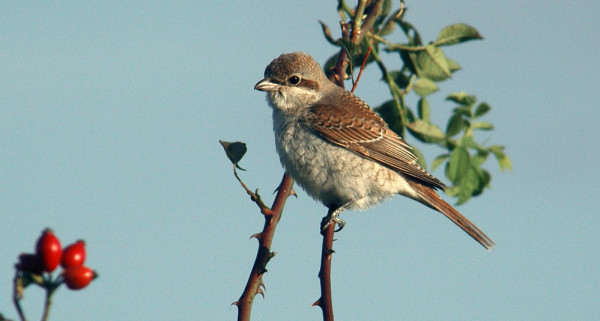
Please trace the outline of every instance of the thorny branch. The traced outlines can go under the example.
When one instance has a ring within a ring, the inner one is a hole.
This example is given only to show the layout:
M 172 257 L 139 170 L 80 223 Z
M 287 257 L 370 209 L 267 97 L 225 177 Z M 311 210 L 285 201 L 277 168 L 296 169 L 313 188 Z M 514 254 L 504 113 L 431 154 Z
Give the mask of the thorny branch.
M 323 234 L 323 241 L 321 257 L 321 266 L 319 274 L 321 289 L 321 296 L 313 305 L 318 305 L 322 309 L 324 321 L 334 321 L 332 302 L 331 277 L 331 260 L 333 252 L 333 245 L 335 224 L 329 224 Z M 363 21 L 363 16 L 367 0 L 361 0 L 358 5 L 354 15 L 353 23 L 341 23 L 343 39 L 350 39 L 355 46 L 360 43 L 364 36 L 373 26 L 373 24 L 380 13 L 383 0 L 378 0 L 371 4 L 369 13 Z M 342 46 L 334 71 L 334 81 L 339 87 L 344 87 L 343 81 L 346 77 L 345 69 L 349 61 L 348 52 L 346 48 Z M 353 27 L 351 34 L 349 29 L 352 25 Z M 331 208 L 329 211 L 335 210 Z
M 252 304 L 256 294 L 260 294 L 264 296 L 263 289 L 265 288 L 262 277 L 266 271 L 266 266 L 269 261 L 276 253 L 270 250 L 276 226 L 280 219 L 287 198 L 291 195 L 295 195 L 292 188 L 293 184 L 293 180 L 286 172 L 277 190 L 277 194 L 272 206 L 270 209 L 264 204 L 257 193 L 251 192 L 239 178 L 234 166 L 234 172 L 236 177 L 254 202 L 258 205 L 265 218 L 265 223 L 262 232 L 252 235 L 251 238 L 256 238 L 259 243 L 258 252 L 247 283 L 243 292 L 239 300 L 233 303 L 238 307 L 238 321 L 249 321 L 251 313 Z

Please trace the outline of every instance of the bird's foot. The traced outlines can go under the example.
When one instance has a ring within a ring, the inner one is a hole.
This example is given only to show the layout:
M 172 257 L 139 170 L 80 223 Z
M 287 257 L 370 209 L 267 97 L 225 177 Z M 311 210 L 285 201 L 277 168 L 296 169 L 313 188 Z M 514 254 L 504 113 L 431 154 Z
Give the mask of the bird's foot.
M 347 204 L 344 205 L 339 207 L 334 210 L 330 208 L 328 215 L 323 218 L 321 224 L 321 234 L 324 234 L 326 229 L 332 224 L 336 224 L 338 228 L 333 232 L 338 232 L 342 230 L 346 224 L 345 221 L 340 218 L 339 217 L 340 213 L 349 205 Z

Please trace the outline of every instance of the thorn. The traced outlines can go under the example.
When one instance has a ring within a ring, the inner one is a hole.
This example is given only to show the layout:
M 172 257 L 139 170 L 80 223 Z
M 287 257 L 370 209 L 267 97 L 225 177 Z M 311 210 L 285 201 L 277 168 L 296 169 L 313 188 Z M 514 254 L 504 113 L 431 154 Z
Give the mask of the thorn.
M 335 250 L 331 249 L 328 249 L 327 252 L 327 256 L 331 256 L 334 252 L 335 254 Z
M 240 305 L 239 301 L 236 301 L 231 304 L 232 305 L 239 306 Z
M 265 269 L 261 269 L 263 270 L 259 272 L 257 276 L 259 279 L 262 279 L 262 277 L 264 274 L 264 273 L 268 272 L 266 268 Z
M 260 287 L 262 287 L 266 292 L 266 287 L 261 277 L 259 280 L 260 281 L 259 286 Z
M 274 257 L 277 253 L 278 252 L 270 252 L 270 258 Z
M 321 299 L 319 299 L 315 301 L 311 306 L 311 308 L 315 306 L 320 306 L 320 303 Z
M 298 197 L 298 196 L 294 189 L 293 190 L 293 186 L 290 192 L 290 195 L 292 195 L 296 197 L 297 199 Z
M 263 292 L 260 287 L 257 289 L 257 294 L 260 294 L 263 298 L 264 300 L 265 296 Z
M 250 236 L 249 240 L 253 238 L 256 238 L 257 240 L 261 240 L 260 239 L 262 236 L 262 232 L 260 233 L 256 233 Z

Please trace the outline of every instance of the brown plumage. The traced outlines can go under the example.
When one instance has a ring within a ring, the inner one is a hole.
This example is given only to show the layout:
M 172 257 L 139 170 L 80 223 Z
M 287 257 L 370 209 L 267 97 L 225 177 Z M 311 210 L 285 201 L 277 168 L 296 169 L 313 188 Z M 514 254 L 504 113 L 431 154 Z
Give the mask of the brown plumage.
M 419 195 L 418 201 L 443 214 L 486 248 L 489 249 L 495 244 L 490 238 L 459 212 L 441 198 L 434 189 L 446 189 L 444 184 L 417 164 L 417 157 L 412 153 L 411 148 L 405 141 L 388 127 L 384 120 L 365 103 L 356 96 L 348 92 L 344 97 L 342 105 L 315 104 L 310 110 L 307 119 L 307 124 L 317 132 L 321 137 L 334 144 L 340 146 L 395 170 L 404 175 L 409 176 L 407 180 L 409 184 Z
M 282 54 L 265 69 L 265 78 L 255 85 L 255 89 L 267 92 L 267 99 L 273 110 L 273 122 L 277 152 L 288 173 L 314 198 L 330 208 L 333 221 L 342 224 L 337 215 L 345 209 L 365 209 L 389 197 L 398 194 L 414 199 L 443 214 L 486 248 L 490 249 L 494 243 L 490 238 L 437 194 L 436 189 L 445 190 L 444 184 L 419 166 L 410 146 L 398 135 L 391 130 L 382 118 L 358 97 L 329 81 L 317 63 L 305 53 Z

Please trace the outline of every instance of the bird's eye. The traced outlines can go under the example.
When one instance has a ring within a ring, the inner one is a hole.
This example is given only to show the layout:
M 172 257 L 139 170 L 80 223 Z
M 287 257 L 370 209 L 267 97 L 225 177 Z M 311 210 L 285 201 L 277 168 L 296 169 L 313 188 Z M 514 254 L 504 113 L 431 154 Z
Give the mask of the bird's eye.
M 288 78 L 288 80 L 289 84 L 294 85 L 295 85 L 299 84 L 301 79 L 300 78 L 300 77 L 296 75 L 293 75 Z

